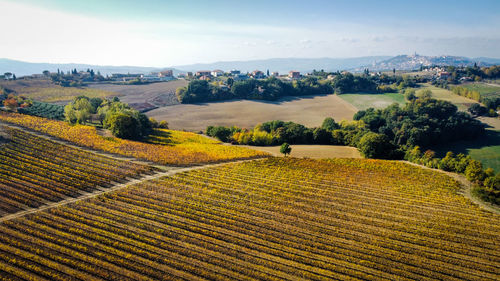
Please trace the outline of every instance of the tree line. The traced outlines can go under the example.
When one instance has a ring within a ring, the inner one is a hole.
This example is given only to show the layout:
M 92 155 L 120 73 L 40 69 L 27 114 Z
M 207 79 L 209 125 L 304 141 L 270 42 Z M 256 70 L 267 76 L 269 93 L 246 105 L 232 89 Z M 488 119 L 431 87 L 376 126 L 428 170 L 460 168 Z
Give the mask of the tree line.
M 348 72 L 344 73 L 337 72 L 330 74 L 335 76 L 331 79 L 324 79 L 323 75 L 313 75 L 302 79 L 290 81 L 284 81 L 274 77 L 270 77 L 266 79 L 250 79 L 243 81 L 235 81 L 229 77 L 225 85 L 221 85 L 216 82 L 210 83 L 204 80 L 193 80 L 185 87 L 181 87 L 176 90 L 176 96 L 181 103 L 191 103 L 235 99 L 277 100 L 282 97 L 289 96 L 339 94 L 362 92 L 367 93 L 379 93 L 396 92 L 408 87 L 416 87 L 418 82 L 425 82 L 408 76 L 390 76 L 386 75 L 374 76 L 370 76 L 366 73 L 362 75 L 354 75 Z

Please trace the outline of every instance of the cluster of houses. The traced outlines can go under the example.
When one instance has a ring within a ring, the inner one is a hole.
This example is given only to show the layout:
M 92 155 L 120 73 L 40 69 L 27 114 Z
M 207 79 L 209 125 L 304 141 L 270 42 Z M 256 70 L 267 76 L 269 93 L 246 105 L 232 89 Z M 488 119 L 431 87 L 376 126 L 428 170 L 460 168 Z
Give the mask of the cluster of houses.
M 171 70 L 166 70 L 158 72 L 153 72 L 149 74 L 125 74 L 115 73 L 111 75 L 111 79 L 114 81 L 126 82 L 134 80 L 139 79 L 143 81 L 152 82 L 169 81 L 174 79 L 173 71 Z
M 224 76 L 231 77 L 235 81 L 240 81 L 245 80 L 250 78 L 257 79 L 263 79 L 267 77 L 279 77 L 291 79 L 299 79 L 302 77 L 300 71 L 291 71 L 285 76 L 280 76 L 278 72 L 270 72 L 265 73 L 259 70 L 255 70 L 247 73 L 243 73 L 239 70 L 232 70 L 228 72 L 225 72 L 219 69 L 214 70 L 199 70 L 201 71 L 183 73 L 178 75 L 178 78 L 183 78 L 205 80 L 211 80 L 218 77 Z

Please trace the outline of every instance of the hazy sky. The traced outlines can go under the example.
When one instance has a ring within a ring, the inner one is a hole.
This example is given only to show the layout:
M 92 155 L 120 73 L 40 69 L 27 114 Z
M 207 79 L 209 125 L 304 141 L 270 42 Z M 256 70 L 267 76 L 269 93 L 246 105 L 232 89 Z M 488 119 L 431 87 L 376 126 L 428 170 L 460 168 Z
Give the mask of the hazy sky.
M 313 0 L 259 1 L 198 1 L 122 0 L 118 1 L 94 0 L 0 0 L 0 57 L 36 62 L 66 63 L 70 62 L 109 65 L 169 66 L 194 63 L 228 60 L 244 60 L 283 57 L 349 57 L 408 54 L 415 52 L 425 55 L 448 55 L 500 57 L 500 1 L 459 1 L 426 0 L 412 1 L 397 0 L 375 1 L 317 1 Z

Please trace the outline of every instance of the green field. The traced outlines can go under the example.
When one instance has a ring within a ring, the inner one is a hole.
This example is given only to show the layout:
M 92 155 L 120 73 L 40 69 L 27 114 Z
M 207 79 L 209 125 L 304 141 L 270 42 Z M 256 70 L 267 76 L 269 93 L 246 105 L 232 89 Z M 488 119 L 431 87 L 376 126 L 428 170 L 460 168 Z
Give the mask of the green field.
M 500 172 L 500 131 L 487 130 L 486 135 L 483 137 L 475 140 L 461 141 L 439 146 L 432 149 L 435 150 L 438 157 L 444 157 L 447 151 L 452 151 L 455 153 L 464 153 L 481 162 L 485 168 L 493 168 L 496 172 Z
M 373 94 L 365 93 L 356 93 L 352 94 L 343 94 L 338 96 L 351 104 L 359 110 L 364 110 L 371 107 L 379 109 L 385 108 L 393 103 L 397 103 L 401 105 L 405 104 L 404 94 L 396 93 Z
M 470 90 L 477 91 L 483 96 L 483 95 L 487 96 L 496 93 L 496 94 L 500 94 L 500 85 L 496 85 L 481 83 L 469 83 L 471 84 L 467 84 L 461 85 L 464 87 Z
M 464 111 L 466 111 L 471 104 L 473 103 L 477 103 L 478 102 L 471 99 L 470 99 L 457 95 L 450 91 L 449 90 L 437 87 L 427 84 L 422 84 L 420 88 L 416 88 L 417 93 L 422 90 L 427 89 L 431 90 L 432 92 L 432 97 L 437 99 L 449 101 L 457 106 L 459 110 Z

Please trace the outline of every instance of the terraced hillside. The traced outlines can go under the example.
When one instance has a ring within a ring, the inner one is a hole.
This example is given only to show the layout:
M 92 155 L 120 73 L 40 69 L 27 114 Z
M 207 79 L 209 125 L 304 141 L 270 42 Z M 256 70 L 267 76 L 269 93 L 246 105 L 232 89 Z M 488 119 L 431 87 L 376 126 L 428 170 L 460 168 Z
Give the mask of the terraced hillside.
M 483 211 L 458 194 L 458 183 L 445 175 L 398 162 L 352 159 L 340 159 L 328 161 L 271 158 L 266 160 L 246 162 L 190 171 L 140 184 L 92 199 L 7 221 L 0 224 L 0 276 L 6 279 L 94 280 L 208 280 L 434 280 L 498 280 L 500 276 L 500 216 Z
M 127 182 L 129 178 L 140 178 L 141 175 L 154 173 L 154 169 L 148 166 L 121 161 L 93 154 L 50 141 L 13 128 L 6 127 L 2 129 L 8 136 L 8 142 L 1 147 L 0 154 L 0 216 L 10 213 L 14 213 L 29 208 L 36 208 L 49 203 L 59 201 L 69 197 L 77 197 L 84 192 L 91 192 L 98 189 L 110 187 L 114 184 Z

